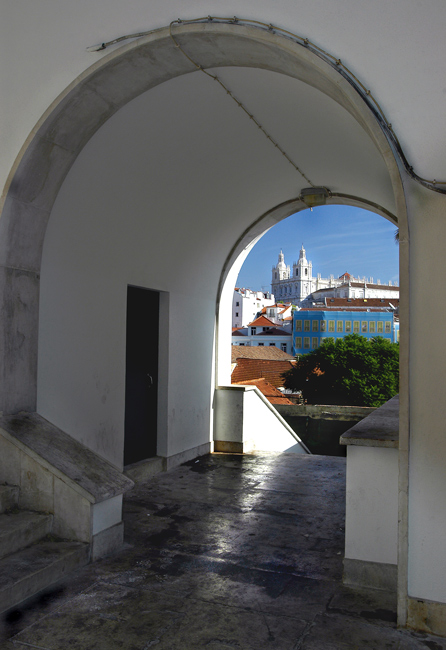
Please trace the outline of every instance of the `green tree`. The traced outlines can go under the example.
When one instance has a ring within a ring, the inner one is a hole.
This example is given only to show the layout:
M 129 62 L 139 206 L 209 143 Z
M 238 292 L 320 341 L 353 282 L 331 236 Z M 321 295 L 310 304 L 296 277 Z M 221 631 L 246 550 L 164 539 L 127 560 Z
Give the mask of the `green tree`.
M 381 337 L 369 339 L 355 334 L 334 340 L 330 338 L 325 340 L 320 347 L 299 357 L 293 369 L 283 375 L 285 387 L 294 390 L 301 390 L 306 401 L 311 404 L 352 405 L 365 406 L 379 406 L 399 392 L 399 345 Z

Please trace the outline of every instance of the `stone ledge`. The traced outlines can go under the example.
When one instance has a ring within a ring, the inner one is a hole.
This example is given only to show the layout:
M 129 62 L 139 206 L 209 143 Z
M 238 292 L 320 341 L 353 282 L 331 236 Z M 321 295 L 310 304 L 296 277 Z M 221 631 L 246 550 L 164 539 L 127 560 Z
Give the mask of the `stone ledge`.
M 344 562 L 343 581 L 345 585 L 364 587 L 396 593 L 397 589 L 397 565 L 360 560 L 348 558 L 344 558 Z
M 97 503 L 122 494 L 133 487 L 134 482 L 105 460 L 36 413 L 21 413 L 14 415 L 0 415 L 0 433 L 11 443 L 32 457 L 91 503 Z
M 399 442 L 399 395 L 396 395 L 383 405 L 344 433 L 340 438 L 340 445 L 351 445 L 373 447 L 377 447 L 398 448 Z
M 423 599 L 417 599 L 412 597 L 408 597 L 408 610 L 407 627 L 411 629 L 441 636 L 446 637 L 446 603 L 431 601 Z

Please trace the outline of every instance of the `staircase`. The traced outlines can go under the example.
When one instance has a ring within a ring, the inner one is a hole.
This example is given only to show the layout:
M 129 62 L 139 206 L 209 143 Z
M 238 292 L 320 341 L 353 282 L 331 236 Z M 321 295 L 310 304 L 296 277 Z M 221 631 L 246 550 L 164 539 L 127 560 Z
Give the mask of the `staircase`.
M 90 545 L 82 542 L 63 540 L 52 535 L 53 523 L 53 515 L 20 509 L 20 487 L 3 484 L 0 488 L 0 613 L 10 609 L 42 591 L 60 582 L 66 574 L 88 563 L 90 559 Z

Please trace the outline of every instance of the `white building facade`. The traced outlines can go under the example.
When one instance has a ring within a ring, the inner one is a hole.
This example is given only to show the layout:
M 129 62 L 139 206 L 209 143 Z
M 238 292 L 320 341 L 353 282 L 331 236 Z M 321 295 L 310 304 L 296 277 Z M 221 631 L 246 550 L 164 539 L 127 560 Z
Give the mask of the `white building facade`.
M 305 250 L 302 244 L 298 261 L 293 263 L 292 272 L 290 266 L 285 264 L 284 253 L 280 251 L 277 265 L 272 267 L 272 275 L 271 290 L 278 299 L 289 301 L 299 306 L 305 301 L 315 301 L 322 300 L 326 297 L 359 298 L 376 298 L 399 297 L 399 288 L 393 285 L 391 281 L 386 285 L 381 285 L 380 280 L 375 284 L 372 278 L 355 278 L 346 273 L 336 279 L 333 274 L 328 278 L 322 278 L 319 272 L 315 278 L 313 274 L 312 262 L 307 260 Z
M 253 291 L 249 289 L 241 288 L 235 288 L 234 292 L 232 310 L 232 327 L 242 327 L 246 326 L 255 319 L 257 315 L 261 312 L 263 308 L 273 306 L 274 304 L 274 295 L 268 292 L 257 291 Z
M 232 345 L 252 347 L 275 347 L 291 355 L 293 343 L 292 338 L 292 320 L 282 321 L 281 326 L 269 318 L 261 316 L 244 327 L 239 328 L 232 333 Z

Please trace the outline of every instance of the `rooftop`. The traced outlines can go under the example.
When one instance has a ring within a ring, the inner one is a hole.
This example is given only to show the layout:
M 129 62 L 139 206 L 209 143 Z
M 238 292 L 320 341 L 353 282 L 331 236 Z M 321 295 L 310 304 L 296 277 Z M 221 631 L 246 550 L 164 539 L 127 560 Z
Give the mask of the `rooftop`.
M 273 327 L 276 325 L 275 324 L 272 320 L 262 315 L 256 319 L 250 323 L 249 323 L 248 327 L 258 327 L 262 326 L 269 327 Z
M 288 360 L 274 360 L 256 359 L 238 358 L 231 376 L 231 383 L 245 383 L 250 380 L 255 380 L 265 378 L 269 383 L 278 388 L 284 386 L 283 373 L 288 371 L 294 366 L 294 360 L 292 357 Z
M 355 307 L 364 307 L 368 308 L 375 307 L 390 307 L 397 308 L 399 305 L 399 298 L 386 298 L 326 298 L 324 299 L 326 307 L 341 307 L 346 306 L 350 308 Z
M 278 405 L 279 404 L 290 405 L 294 404 L 286 396 L 280 392 L 277 388 L 264 378 L 257 378 L 244 381 L 232 382 L 235 384 L 248 385 L 252 385 L 257 387 L 260 391 L 268 400 L 272 404 Z
M 231 361 L 234 362 L 238 359 L 243 358 L 288 361 L 294 361 L 294 357 L 288 353 L 284 352 L 275 346 L 243 346 L 233 345 L 231 348 Z
M 317 297 L 318 294 L 333 290 L 333 291 L 341 289 L 343 287 L 364 288 L 365 285 L 369 289 L 374 289 L 386 291 L 399 291 L 399 286 L 395 285 L 381 284 L 374 283 L 370 283 L 366 281 L 356 279 L 343 284 L 336 287 L 329 287 L 316 290 L 311 293 Z
M 291 331 L 287 331 L 282 328 L 278 327 L 272 327 L 272 328 L 266 331 L 259 332 L 256 336 L 291 336 Z
M 154 647 L 158 650 L 269 650 L 384 650 L 446 650 L 446 639 L 396 629 L 395 597 L 383 591 L 348 588 L 341 583 L 344 544 L 345 462 L 344 458 L 291 454 L 259 453 L 255 455 L 209 454 L 137 485 L 125 498 L 124 509 L 126 544 L 122 552 L 81 569 L 60 588 L 10 615 L 3 623 L 3 649 L 38 647 L 44 650 L 71 648 L 78 650 L 141 650 Z

